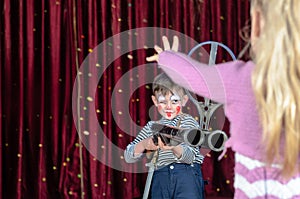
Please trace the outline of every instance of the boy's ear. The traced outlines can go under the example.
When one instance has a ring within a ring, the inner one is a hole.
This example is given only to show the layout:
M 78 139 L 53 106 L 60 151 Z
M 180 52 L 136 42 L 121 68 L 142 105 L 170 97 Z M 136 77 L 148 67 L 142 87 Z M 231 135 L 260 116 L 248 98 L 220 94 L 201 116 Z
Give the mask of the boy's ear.
M 184 105 L 187 103 L 189 99 L 187 95 L 184 95 L 182 99 L 182 106 L 186 106 Z
M 155 106 L 159 105 L 158 104 L 156 97 L 153 95 L 152 94 L 151 98 Z

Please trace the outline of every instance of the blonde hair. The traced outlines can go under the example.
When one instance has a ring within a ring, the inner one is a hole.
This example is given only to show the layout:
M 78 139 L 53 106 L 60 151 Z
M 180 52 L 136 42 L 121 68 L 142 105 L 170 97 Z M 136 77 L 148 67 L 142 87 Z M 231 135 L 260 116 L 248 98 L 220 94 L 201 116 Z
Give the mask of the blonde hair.
M 261 11 L 264 22 L 264 26 L 260 33 L 260 37 L 255 42 L 255 47 L 256 53 L 253 59 L 256 65 L 252 75 L 252 83 L 262 123 L 263 132 L 262 141 L 265 147 L 266 153 L 266 160 L 268 164 L 275 162 L 282 161 L 282 174 L 286 177 L 291 177 L 295 172 L 299 170 L 300 136 L 300 64 L 300 4 L 300 0 L 252 0 L 251 4 L 252 9 L 259 8 Z M 280 144 L 284 139 L 284 144 L 282 149 Z

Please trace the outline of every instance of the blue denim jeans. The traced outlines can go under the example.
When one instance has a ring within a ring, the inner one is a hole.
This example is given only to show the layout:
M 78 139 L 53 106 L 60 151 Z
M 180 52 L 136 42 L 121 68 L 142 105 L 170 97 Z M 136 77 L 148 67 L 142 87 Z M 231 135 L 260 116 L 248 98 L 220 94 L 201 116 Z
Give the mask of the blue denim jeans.
M 154 199 L 204 199 L 204 183 L 201 170 L 201 166 L 198 164 L 189 164 L 177 163 L 173 163 L 169 165 L 159 169 L 154 172 L 151 187 L 151 198 Z

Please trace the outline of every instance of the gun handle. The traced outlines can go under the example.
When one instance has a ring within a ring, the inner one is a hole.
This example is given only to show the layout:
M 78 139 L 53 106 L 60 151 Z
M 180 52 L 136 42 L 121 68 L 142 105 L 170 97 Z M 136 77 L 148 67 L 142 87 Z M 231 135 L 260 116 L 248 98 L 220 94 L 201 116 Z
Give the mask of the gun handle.
M 154 134 L 152 139 L 154 144 L 157 146 L 158 144 L 158 138 L 159 134 Z
M 155 151 L 153 150 L 146 150 L 146 155 L 147 159 L 152 159 L 153 155 Z

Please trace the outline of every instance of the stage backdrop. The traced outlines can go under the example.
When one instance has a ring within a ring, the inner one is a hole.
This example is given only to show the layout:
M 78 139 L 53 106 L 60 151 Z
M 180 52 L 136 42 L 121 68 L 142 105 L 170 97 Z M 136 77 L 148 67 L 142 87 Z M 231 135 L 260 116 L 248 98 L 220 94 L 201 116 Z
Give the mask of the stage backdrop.
M 0 4 L 0 88 L 0 118 L 1 193 L 3 198 L 56 198 L 121 198 L 128 199 L 142 197 L 147 174 L 144 163 L 133 166 L 126 165 L 122 152 L 128 143 L 133 140 L 138 131 L 148 120 L 157 118 L 157 114 L 151 103 L 151 80 L 159 71 L 155 64 L 147 65 L 145 58 L 155 53 L 152 47 L 142 44 L 148 39 L 161 46 L 161 34 L 166 33 L 171 39 L 174 32 L 178 32 L 200 43 L 209 40 L 217 41 L 227 45 L 237 56 L 245 45 L 239 34 L 249 19 L 249 0 L 243 0 L 53 0 L 45 1 L 23 0 L 2 0 Z M 217 162 L 218 152 L 211 152 L 206 155 L 202 170 L 204 177 L 209 183 L 205 188 L 206 196 L 222 196 L 233 197 L 233 178 L 234 156 L 229 149 L 224 158 Z M 226 53 L 221 51 L 217 58 L 218 63 L 232 59 Z M 198 118 L 194 105 L 190 103 L 185 110 Z M 187 52 L 195 44 L 186 42 L 181 51 Z M 222 128 L 230 136 L 229 131 L 230 123 L 226 120 Z M 125 31 L 127 36 L 123 38 L 122 34 L 115 40 L 109 39 Z M 92 56 L 86 64 L 94 68 L 81 68 L 90 55 Z M 147 27 L 156 27 L 162 29 L 147 29 Z M 97 127 L 83 130 L 91 125 Z M 146 28 L 135 31 L 129 31 L 137 28 Z

